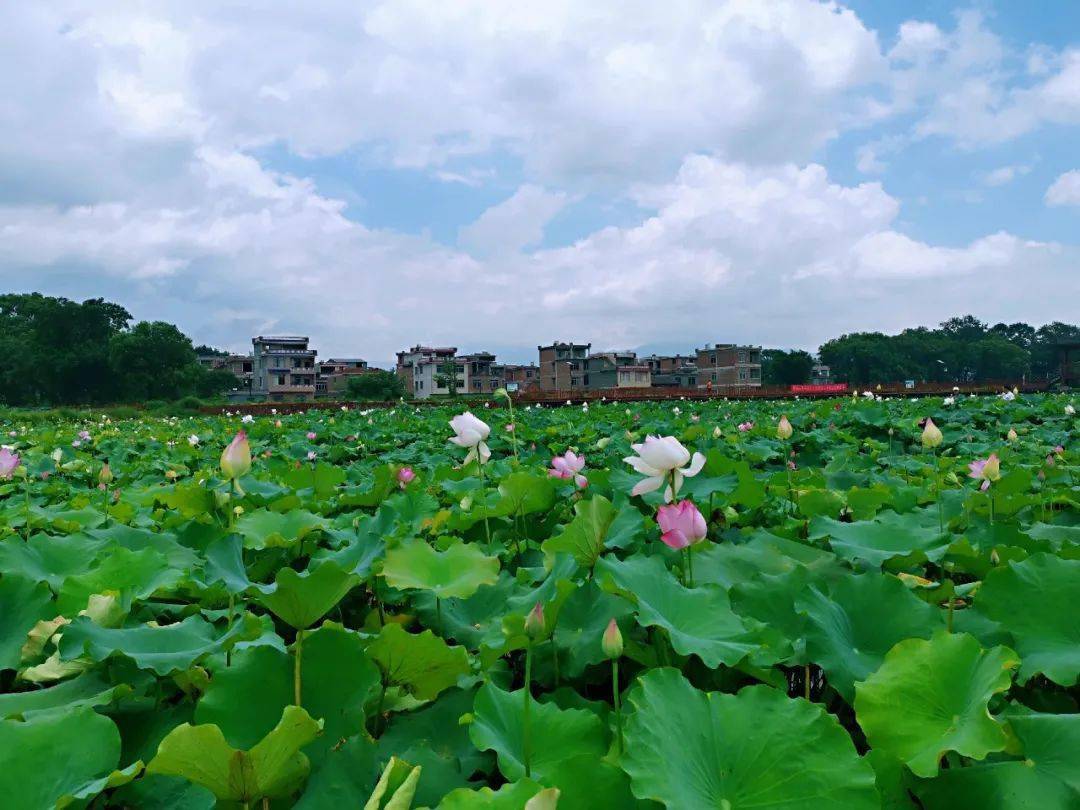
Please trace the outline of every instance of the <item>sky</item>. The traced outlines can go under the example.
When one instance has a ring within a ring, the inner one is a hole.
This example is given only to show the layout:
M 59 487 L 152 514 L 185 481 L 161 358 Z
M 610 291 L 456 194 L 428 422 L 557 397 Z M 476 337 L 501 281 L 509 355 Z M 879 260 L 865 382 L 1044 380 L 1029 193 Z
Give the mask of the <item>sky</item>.
M 318 0 L 297 4 L 176 0 L 66 2 L 7 4 L 0 49 L 0 291 L 105 298 L 125 305 L 136 319 L 173 321 L 197 342 L 246 353 L 253 334 L 307 334 L 321 357 L 349 356 L 388 366 L 397 350 L 419 343 L 494 351 L 505 361 L 536 360 L 536 345 L 569 339 L 608 348 L 683 352 L 710 342 L 742 342 L 811 350 L 842 333 L 930 325 L 969 312 L 987 321 L 1076 322 L 1080 307 L 1080 4 L 1072 0 L 952 2 L 941 0 L 710 0 L 508 3 L 497 0 Z

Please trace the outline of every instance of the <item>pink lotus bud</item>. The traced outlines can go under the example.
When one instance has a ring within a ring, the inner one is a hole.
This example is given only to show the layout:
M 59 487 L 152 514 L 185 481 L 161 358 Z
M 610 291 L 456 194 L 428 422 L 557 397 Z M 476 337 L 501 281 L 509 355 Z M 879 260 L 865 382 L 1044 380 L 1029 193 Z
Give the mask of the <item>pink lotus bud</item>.
M 415 473 L 411 467 L 406 466 L 398 470 L 397 475 L 397 479 L 401 488 L 404 488 L 415 479 Z
M 694 504 L 689 499 L 660 507 L 657 513 L 657 520 L 662 532 L 662 541 L 671 548 L 678 550 L 699 542 L 707 536 L 707 526 L 706 521 Z
M 544 638 L 545 632 L 545 621 L 542 603 L 537 602 L 534 607 L 530 612 L 525 622 L 525 630 L 529 637 L 534 641 Z
M 99 474 L 99 483 L 103 485 L 107 485 L 112 481 L 114 477 L 107 459 L 103 464 Z
M 308 440 L 314 441 L 317 437 L 317 434 L 313 431 L 309 431 L 306 435 Z
M 602 649 L 605 655 L 610 659 L 616 659 L 622 656 L 623 650 L 623 638 L 614 617 L 609 622 L 602 638 Z
M 220 462 L 222 471 L 226 478 L 234 480 L 246 474 L 251 469 L 251 457 L 250 448 L 245 431 L 240 430 L 229 445 L 224 449 Z
M 787 440 L 790 439 L 793 433 L 793 428 L 786 415 L 782 415 L 782 416 L 778 423 L 776 433 L 777 437 L 783 440 Z

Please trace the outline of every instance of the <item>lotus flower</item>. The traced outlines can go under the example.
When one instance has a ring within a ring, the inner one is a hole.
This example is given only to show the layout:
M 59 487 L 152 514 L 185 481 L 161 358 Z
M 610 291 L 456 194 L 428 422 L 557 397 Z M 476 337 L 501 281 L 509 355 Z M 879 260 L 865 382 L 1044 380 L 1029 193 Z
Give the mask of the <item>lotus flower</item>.
M 220 461 L 222 471 L 226 478 L 235 480 L 247 473 L 251 467 L 251 457 L 250 448 L 245 431 L 241 429 L 223 452 Z
M 309 441 L 313 441 L 317 438 L 317 434 L 313 431 L 309 431 L 306 435 L 306 437 Z
M 1075 415 L 1076 411 L 1074 406 L 1071 404 L 1066 404 L 1064 408 L 1064 413 L 1070 416 Z
M 783 440 L 789 440 L 794 432 L 791 424 L 786 415 L 782 415 L 778 423 L 776 431 L 777 437 Z
M 254 422 L 254 416 L 250 414 L 246 414 L 241 418 L 241 422 L 245 424 L 250 424 Z
M 551 466 L 548 471 L 550 476 L 566 480 L 573 479 L 578 488 L 585 488 L 588 483 L 587 477 L 579 473 L 585 464 L 585 457 L 576 455 L 572 450 L 567 450 L 564 455 L 554 457 L 551 462 Z
M 980 489 L 985 492 L 990 486 L 992 482 L 1000 479 L 1000 463 L 996 454 L 992 454 L 986 459 L 978 459 L 969 463 L 969 477 L 982 481 Z
M 955 404 L 955 397 L 951 396 L 943 397 L 943 406 L 951 406 Z
M 664 500 L 669 503 L 674 500 L 684 477 L 692 477 L 698 474 L 705 464 L 705 458 L 699 451 L 692 455 L 675 437 L 669 436 L 665 437 L 647 436 L 644 443 L 632 445 L 632 449 L 639 455 L 622 459 L 638 472 L 647 477 L 633 487 L 631 494 L 635 496 L 654 491 L 663 486 L 668 475 L 674 478 L 674 487 L 669 483 L 664 492 Z
M 0 479 L 6 480 L 11 478 L 15 470 L 20 464 L 20 459 L 19 455 L 14 453 L 7 447 L 3 447 L 0 451 Z
M 693 503 L 687 499 L 673 504 L 660 507 L 657 513 L 657 521 L 662 531 L 661 540 L 672 549 L 679 550 L 703 540 L 707 533 L 707 526 L 704 518 Z
M 190 446 L 195 447 L 199 445 L 200 439 L 198 435 L 192 433 L 187 440 Z
M 924 448 L 932 449 L 937 447 L 942 443 L 943 435 L 931 418 L 927 418 L 921 437 L 921 442 Z
M 453 418 L 449 423 L 456 435 L 450 438 L 451 442 L 469 451 L 463 463 L 467 464 L 477 458 L 480 464 L 486 463 L 490 456 L 490 451 L 485 442 L 490 433 L 490 427 L 468 411 Z
M 746 421 L 739 424 L 737 429 L 741 432 L 747 432 L 753 429 L 754 425 L 753 421 Z
M 415 479 L 415 473 L 411 467 L 406 466 L 398 470 L 397 475 L 397 479 L 401 488 L 404 489 L 411 481 Z
M 623 650 L 623 638 L 616 622 L 612 617 L 602 637 L 602 650 L 607 658 L 612 659 L 616 659 L 622 656 Z
M 529 637 L 534 641 L 543 638 L 545 629 L 545 621 L 542 603 L 537 602 L 526 618 L 525 623 L 525 630 Z

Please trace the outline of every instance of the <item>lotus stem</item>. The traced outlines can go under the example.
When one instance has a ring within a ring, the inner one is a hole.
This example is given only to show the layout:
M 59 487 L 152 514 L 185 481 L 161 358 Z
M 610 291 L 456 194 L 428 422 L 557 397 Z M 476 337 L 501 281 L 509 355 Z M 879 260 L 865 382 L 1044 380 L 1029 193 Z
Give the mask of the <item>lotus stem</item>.
M 621 714 L 618 666 L 618 658 L 612 658 L 612 667 L 613 701 L 616 724 L 618 745 L 617 752 L 621 755 L 624 750 L 623 726 Z
M 302 645 L 305 630 L 299 629 L 296 634 L 294 654 L 294 705 L 300 707 L 302 704 Z
M 531 777 L 531 724 L 530 719 L 531 685 L 532 643 L 531 638 L 526 644 L 526 655 L 523 708 L 523 763 L 526 778 Z

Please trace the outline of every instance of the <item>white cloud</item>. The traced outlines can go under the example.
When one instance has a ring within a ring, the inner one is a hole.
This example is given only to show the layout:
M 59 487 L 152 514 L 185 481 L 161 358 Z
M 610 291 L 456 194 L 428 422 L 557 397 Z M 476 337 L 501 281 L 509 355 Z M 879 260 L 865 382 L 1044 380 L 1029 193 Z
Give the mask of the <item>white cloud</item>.
M 1070 206 L 1075 205 L 1080 206 L 1080 170 L 1072 170 L 1059 176 L 1048 189 L 1045 195 L 1046 204 L 1052 206 Z
M 1010 184 L 1019 177 L 1029 173 L 1031 167 L 1027 165 L 1006 165 L 994 169 L 982 175 L 980 179 L 983 184 L 990 187 L 998 187 Z
M 565 193 L 552 193 L 533 185 L 522 185 L 512 196 L 500 203 L 489 208 L 475 221 L 461 230 L 458 242 L 477 255 L 484 255 L 514 252 L 541 242 L 546 224 L 564 207 L 568 199 Z

